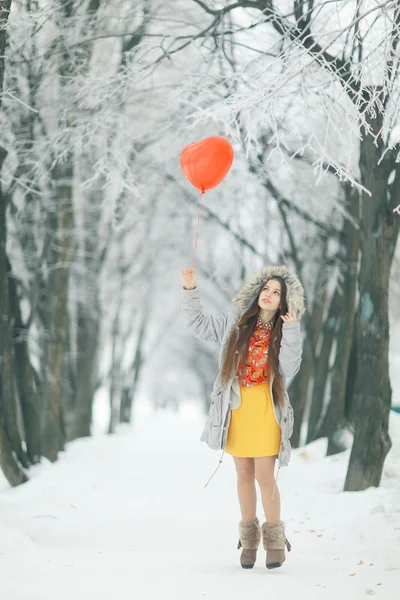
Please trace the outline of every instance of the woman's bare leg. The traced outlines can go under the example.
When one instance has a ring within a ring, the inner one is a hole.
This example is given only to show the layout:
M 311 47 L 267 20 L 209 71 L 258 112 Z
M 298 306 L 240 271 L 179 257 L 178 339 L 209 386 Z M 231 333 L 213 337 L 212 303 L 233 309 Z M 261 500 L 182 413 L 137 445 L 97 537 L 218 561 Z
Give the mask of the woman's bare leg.
M 237 473 L 237 489 L 241 513 L 242 515 L 242 520 L 247 523 L 254 521 L 256 514 L 256 504 L 257 500 L 256 496 L 255 479 L 255 463 L 253 458 L 243 458 L 233 457 Z
M 264 511 L 265 513 L 266 521 L 271 524 L 276 523 L 280 521 L 280 496 L 278 487 L 275 488 L 274 499 L 272 499 L 275 483 L 274 471 L 276 456 L 267 456 L 269 457 L 255 458 L 255 477 L 260 487 Z

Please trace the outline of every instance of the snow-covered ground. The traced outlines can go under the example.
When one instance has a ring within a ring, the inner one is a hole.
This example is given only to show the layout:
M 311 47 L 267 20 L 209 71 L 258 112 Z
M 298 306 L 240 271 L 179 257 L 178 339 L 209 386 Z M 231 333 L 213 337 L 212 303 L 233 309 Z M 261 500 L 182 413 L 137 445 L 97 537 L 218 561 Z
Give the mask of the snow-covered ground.
M 255 569 L 247 571 L 240 568 L 237 541 L 238 508 L 234 467 L 230 456 L 225 456 L 221 467 L 206 490 L 204 484 L 218 463 L 219 455 L 198 442 L 202 421 L 164 412 L 137 416 L 134 426 L 113 436 L 99 435 L 71 443 L 57 464 L 44 463 L 35 469 L 29 483 L 9 490 L 4 479 L 0 479 L 0 600 L 82 600 L 145 600 L 172 599 L 199 600 L 289 598 L 300 600 L 350 598 L 354 600 L 369 596 L 390 600 L 397 597 L 400 584 L 400 416 L 392 412 L 390 426 L 394 445 L 386 461 L 381 487 L 355 493 L 341 492 L 350 451 L 324 459 L 326 440 L 321 440 L 293 452 L 292 463 L 279 474 L 283 513 L 292 550 L 282 568 L 269 572 L 264 565 L 264 552 L 261 547 Z

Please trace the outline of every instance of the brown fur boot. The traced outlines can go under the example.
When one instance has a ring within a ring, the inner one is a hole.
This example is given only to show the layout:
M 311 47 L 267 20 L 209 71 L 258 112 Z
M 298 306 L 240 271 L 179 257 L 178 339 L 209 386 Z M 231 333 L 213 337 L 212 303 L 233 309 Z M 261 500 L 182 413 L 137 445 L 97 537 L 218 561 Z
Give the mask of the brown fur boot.
M 266 568 L 271 569 L 281 567 L 286 558 L 285 555 L 285 543 L 289 552 L 291 550 L 291 546 L 285 535 L 285 529 L 283 521 L 274 524 L 264 523 L 262 527 L 263 546 L 267 553 L 266 558 Z
M 252 569 L 255 563 L 257 552 L 261 539 L 261 531 L 259 522 L 256 516 L 254 521 L 247 523 L 240 521 L 239 526 L 239 540 L 237 548 L 243 548 L 240 559 L 241 566 L 246 569 Z

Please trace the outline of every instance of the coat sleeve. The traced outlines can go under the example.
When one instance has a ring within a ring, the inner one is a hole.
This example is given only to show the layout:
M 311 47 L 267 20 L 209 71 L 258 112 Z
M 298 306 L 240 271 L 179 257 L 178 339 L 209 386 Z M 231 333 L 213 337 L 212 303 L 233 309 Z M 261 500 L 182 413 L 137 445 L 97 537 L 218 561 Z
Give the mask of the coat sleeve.
M 281 375 L 285 377 L 292 377 L 299 371 L 302 358 L 302 340 L 300 328 L 300 323 L 296 322 L 297 323 L 283 323 L 282 328 L 282 335 L 279 359 L 279 366 Z
M 194 336 L 205 341 L 221 342 L 226 329 L 228 316 L 223 316 L 215 317 L 204 315 L 199 296 L 198 288 L 191 290 L 187 290 L 182 288 L 181 304 L 186 326 Z

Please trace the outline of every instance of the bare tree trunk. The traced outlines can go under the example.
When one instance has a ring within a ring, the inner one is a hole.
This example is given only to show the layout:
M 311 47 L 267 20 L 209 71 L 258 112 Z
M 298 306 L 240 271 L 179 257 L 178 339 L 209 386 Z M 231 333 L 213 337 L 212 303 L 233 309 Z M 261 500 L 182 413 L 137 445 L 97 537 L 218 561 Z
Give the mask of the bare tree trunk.
M 96 385 L 98 362 L 98 348 L 100 324 L 99 275 L 102 259 L 98 254 L 99 241 L 98 234 L 98 226 L 101 221 L 101 211 L 100 207 L 104 201 L 104 194 L 101 184 L 98 183 L 84 200 L 83 219 L 83 229 L 81 233 L 84 239 L 83 276 L 77 275 L 79 289 L 78 294 L 76 317 L 77 338 L 76 343 L 77 357 L 72 357 L 66 353 L 64 364 L 66 375 L 68 379 L 70 394 L 66 393 L 66 433 L 68 441 L 81 437 L 91 436 L 92 406 Z M 90 0 L 86 7 L 86 13 L 89 18 L 82 26 L 82 37 L 88 37 L 88 24 L 94 19 L 101 6 L 101 0 Z M 89 71 L 93 50 L 93 42 L 88 42 L 85 46 L 85 54 L 79 65 L 79 71 L 81 75 Z M 60 73 L 69 77 L 75 73 L 76 66 L 68 62 L 61 66 Z M 74 3 L 63 5 L 64 15 L 69 19 L 74 15 Z M 76 117 L 73 102 L 70 109 L 71 128 Z
M 39 462 L 41 455 L 40 428 L 40 399 L 36 389 L 34 372 L 30 361 L 27 338 L 29 334 L 22 321 L 19 299 L 17 293 L 14 278 L 9 278 L 10 298 L 10 307 L 14 314 L 13 349 L 14 347 L 15 359 L 14 364 L 16 381 L 21 408 L 24 431 L 24 437 L 29 461 L 33 464 Z
M 96 385 L 97 370 L 98 364 L 97 358 L 98 354 L 99 330 L 99 316 L 95 306 L 91 307 L 92 314 L 88 314 L 88 306 L 78 306 L 78 357 L 74 379 L 73 392 L 75 396 L 74 401 L 74 406 L 70 411 L 69 426 L 67 430 L 67 437 L 69 441 L 77 438 L 90 436 L 91 432 L 92 412 L 92 406 Z
M 5 251 L 6 241 L 6 205 L 0 188 L 0 279 L 3 283 L 0 287 L 0 466 L 7 480 L 14 487 L 28 480 L 17 459 L 17 455 L 23 463 L 27 464 L 21 445 L 21 441 L 17 425 L 16 410 L 16 399 L 13 374 L 13 362 L 11 356 L 11 338 L 9 332 L 8 279 L 8 274 L 6 270 L 7 260 Z M 4 151 L 0 147 L 0 167 L 4 156 Z
M 341 315 L 340 324 L 336 339 L 337 341 L 335 362 L 332 370 L 331 387 L 331 399 L 319 432 L 319 437 L 328 437 L 327 456 L 343 451 L 343 447 L 338 436 L 345 423 L 346 382 L 348 377 L 352 377 L 353 373 L 349 369 L 350 354 L 354 330 L 354 320 L 356 301 L 358 255 L 360 246 L 360 229 L 347 218 L 343 225 L 344 248 L 344 256 L 343 261 L 345 268 L 342 287 L 343 299 L 343 309 Z M 359 219 L 360 200 L 359 192 L 353 188 L 349 184 L 345 184 L 346 205 L 350 215 L 357 223 Z
M 83 237 L 83 256 L 76 247 L 74 259 L 80 267 L 72 272 L 74 289 L 73 310 L 69 311 L 70 324 L 68 341 L 73 352 L 67 352 L 65 367 L 68 375 L 69 387 L 66 400 L 66 431 L 68 441 L 81 437 L 91 436 L 92 406 L 97 382 L 101 312 L 100 299 L 99 280 L 101 264 L 107 252 L 100 252 L 98 246 L 98 224 L 100 220 L 99 201 L 101 197 L 101 191 L 95 192 L 87 200 L 88 205 L 85 209 L 84 218 L 82 229 L 76 231 L 76 237 Z
M 52 290 L 52 309 L 48 348 L 46 375 L 42 420 L 42 452 L 50 461 L 55 461 L 59 451 L 63 450 L 65 438 L 62 409 L 62 394 L 63 360 L 65 348 L 68 304 L 68 289 L 72 244 L 73 211 L 72 202 L 72 161 L 68 159 L 65 163 L 57 165 L 54 172 L 55 192 L 58 207 L 57 226 L 58 261 L 55 268 L 54 279 L 54 286 Z
M 9 299 L 9 283 L 11 279 L 11 274 L 9 271 L 4 280 L 4 287 L 6 291 L 6 301 L 3 314 L 4 324 L 2 334 L 3 338 L 2 367 L 2 376 L 3 396 L 2 400 L 4 425 L 13 451 L 16 457 L 23 467 L 27 468 L 30 464 L 22 445 L 21 429 L 18 422 L 18 417 L 19 401 L 16 391 L 14 369 L 14 355 L 12 347 L 12 335 L 14 320 L 11 314 Z
M 7 257 L 6 250 L 7 228 L 6 218 L 7 200 L 3 193 L 2 185 L 0 181 L 0 303 L 0 466 L 7 480 L 13 487 L 27 481 L 27 477 L 14 456 L 12 446 L 6 429 L 4 405 L 5 395 L 10 393 L 5 378 L 7 379 L 7 362 L 10 367 L 9 359 L 11 340 L 6 334 L 9 327 L 9 312 L 8 308 L 9 302 Z M 6 28 L 12 0 L 0 0 L 0 110 L 1 108 L 5 66 Z M 6 156 L 6 151 L 0 145 L 0 173 Z M 7 402 L 15 401 L 15 397 L 7 398 Z
M 292 446 L 295 448 L 299 447 L 301 440 L 301 430 L 307 401 L 309 386 L 314 372 L 312 351 L 310 339 L 306 337 L 304 343 L 301 369 L 295 376 L 291 382 L 288 389 L 288 393 L 290 397 L 294 413 L 294 422 L 293 433 L 290 441 Z
M 131 386 L 123 387 L 121 396 L 120 415 L 120 422 L 130 423 L 132 415 L 132 408 L 135 397 L 143 363 L 143 344 L 146 336 L 146 332 L 149 318 L 150 308 L 150 299 L 146 303 L 142 317 L 138 334 L 134 359 L 128 374 L 128 378 L 131 378 L 132 384 Z
M 311 406 L 309 417 L 307 437 L 307 444 L 315 440 L 318 436 L 319 422 L 322 415 L 324 398 L 329 376 L 329 363 L 338 322 L 343 305 L 342 297 L 338 287 L 336 287 L 323 328 L 322 336 L 323 338 L 320 352 L 317 360 L 314 379 Z
M 122 389 L 120 409 L 120 422 L 130 423 L 132 415 L 132 408 L 137 391 L 143 364 L 143 346 L 146 338 L 147 328 L 149 323 L 152 308 L 151 295 L 151 291 L 153 284 L 153 279 L 151 275 L 152 271 L 152 260 L 150 259 L 145 262 L 144 271 L 148 273 L 146 284 L 144 291 L 144 300 L 142 306 L 142 312 L 137 339 L 135 355 L 131 365 L 124 379 L 124 382 L 131 382 L 130 386 L 125 384 Z M 150 217 L 147 223 L 147 234 L 150 235 L 151 223 Z
M 121 384 L 120 355 L 118 348 L 119 329 L 118 322 L 120 314 L 120 307 L 119 304 L 114 319 L 112 337 L 112 347 L 111 370 L 109 396 L 110 414 L 108 432 L 110 434 L 115 433 L 116 427 L 119 419 L 120 409 Z
M 293 447 L 299 447 L 301 440 L 301 429 L 307 404 L 307 400 L 311 381 L 315 372 L 315 366 L 316 362 L 315 351 L 322 327 L 324 310 L 327 298 L 326 265 L 327 236 L 323 238 L 322 257 L 315 287 L 316 292 L 314 296 L 310 322 L 312 337 L 306 336 L 304 343 L 302 362 L 301 368 L 290 384 L 288 392 L 290 396 L 293 407 L 295 419 L 293 433 L 291 439 L 291 443 Z
M 375 115 L 368 117 L 373 133 L 378 137 L 378 143 L 364 130 L 361 143 L 360 156 L 361 183 L 372 193 L 372 197 L 362 193 L 362 208 L 361 267 L 359 277 L 359 287 L 360 299 L 358 311 L 357 350 L 357 370 L 354 390 L 356 409 L 354 440 L 345 485 L 347 491 L 363 490 L 370 486 L 379 486 L 385 458 L 391 447 L 391 442 L 388 431 L 388 423 L 391 404 L 391 388 L 388 369 L 389 326 L 388 317 L 388 293 L 390 270 L 399 229 L 399 220 L 397 215 L 392 212 L 391 202 L 395 197 L 399 198 L 400 178 L 400 166 L 390 154 L 385 158 L 384 147 L 379 135 L 382 125 L 382 116 L 378 106 Z M 395 174 L 395 186 L 390 190 L 388 180 L 391 173 Z
M 120 328 L 120 324 L 122 304 L 123 284 L 124 276 L 123 251 L 121 246 L 118 259 L 119 277 L 119 282 L 118 299 L 112 327 L 112 351 L 111 362 L 110 385 L 109 394 L 110 414 L 108 432 L 110 434 L 114 433 L 119 420 L 121 396 L 121 362 L 120 339 L 121 335 Z
M 1 397 L 0 400 L 0 466 L 8 482 L 12 486 L 16 486 L 28 481 L 28 478 L 17 462 L 13 455 L 12 448 L 3 423 L 1 419 L 2 410 L 1 409 Z

